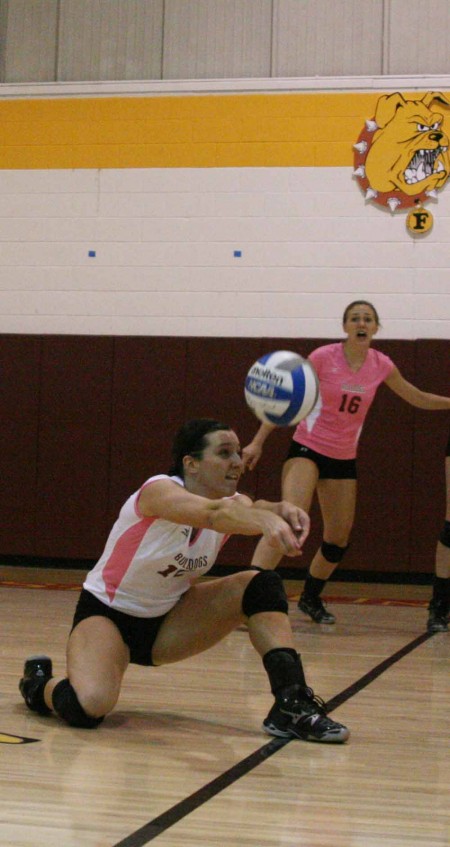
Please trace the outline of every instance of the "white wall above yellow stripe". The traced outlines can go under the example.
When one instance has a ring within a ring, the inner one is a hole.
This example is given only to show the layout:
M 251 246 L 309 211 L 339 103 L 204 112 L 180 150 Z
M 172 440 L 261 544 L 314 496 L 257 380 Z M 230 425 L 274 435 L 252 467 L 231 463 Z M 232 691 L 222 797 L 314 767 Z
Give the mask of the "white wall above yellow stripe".
M 318 90 L 206 91 L 148 90 L 149 83 L 107 92 L 100 86 L 58 87 L 58 94 L 42 86 L 2 87 L 0 103 L 0 332 L 297 337 L 340 337 L 340 317 L 347 302 L 361 295 L 374 301 L 381 315 L 384 338 L 450 337 L 450 187 L 431 203 L 435 226 L 421 241 L 410 237 L 402 214 L 393 215 L 366 202 L 352 175 L 353 145 L 365 120 L 371 117 L 381 91 L 450 90 L 449 79 L 409 79 L 409 86 L 379 78 L 362 87 L 338 91 L 322 80 Z

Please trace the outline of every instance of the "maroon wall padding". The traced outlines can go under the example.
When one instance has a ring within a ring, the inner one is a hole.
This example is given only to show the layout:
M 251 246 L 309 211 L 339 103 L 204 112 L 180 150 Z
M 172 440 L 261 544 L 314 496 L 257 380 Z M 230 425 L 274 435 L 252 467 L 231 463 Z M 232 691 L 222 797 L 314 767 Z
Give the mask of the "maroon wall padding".
M 425 572 L 433 568 L 437 538 L 442 528 L 445 515 L 445 453 L 450 427 L 450 416 L 447 410 L 431 412 L 415 409 L 413 437 L 414 450 L 413 473 L 413 486 L 411 506 L 411 569 L 420 572 Z M 423 390 L 442 395 L 450 395 L 450 343 L 445 340 L 418 340 L 415 347 L 416 361 L 416 375 L 415 384 Z
M 351 539 L 351 546 L 345 559 L 345 567 L 390 572 L 406 572 L 410 570 L 410 522 L 412 487 L 413 438 L 414 408 L 403 401 L 383 384 L 379 389 L 369 413 L 361 436 L 358 454 L 358 497 L 355 524 Z M 391 358 L 405 379 L 414 383 L 414 342 L 402 341 L 376 342 L 376 347 Z
M 103 548 L 108 531 L 126 497 L 151 474 L 167 471 L 174 432 L 187 418 L 204 416 L 219 417 L 237 429 L 243 447 L 251 440 L 259 424 L 244 402 L 243 383 L 249 367 L 261 354 L 278 349 L 291 349 L 305 356 L 328 339 L 257 339 L 141 337 L 45 336 L 0 335 L 0 379 L 2 452 L 0 458 L 2 520 L 0 524 L 0 554 L 6 555 L 95 560 Z M 350 549 L 341 567 L 363 571 L 433 572 L 436 541 L 444 513 L 444 455 L 449 425 L 449 412 L 427 412 L 414 409 L 381 385 L 368 416 L 361 440 L 358 460 L 359 490 L 356 519 Z M 449 395 L 450 342 L 443 340 L 377 342 L 376 347 L 391 356 L 405 378 L 424 390 Z M 281 466 L 294 430 L 288 428 L 271 433 L 258 467 L 244 476 L 239 489 L 259 498 L 279 499 Z M 224 547 L 218 563 L 241 566 L 247 564 L 256 543 L 253 538 L 233 538 Z M 311 512 L 313 528 L 302 559 L 284 559 L 281 566 L 306 568 L 323 535 L 320 516 L 316 501 Z
M 41 339 L 36 336 L 9 335 L 0 337 L 0 444 L 0 551 L 13 555 L 33 555 L 35 542 L 36 496 L 36 471 Z
M 108 515 L 110 525 L 116 518 L 119 510 L 128 496 L 139 487 L 151 475 L 168 472 L 171 459 L 170 452 L 172 436 L 185 420 L 186 388 L 186 340 L 177 338 L 122 338 L 114 339 L 113 387 L 111 409 L 110 472 L 109 482 Z
M 110 460 L 110 427 L 112 392 L 113 339 L 104 337 L 49 336 L 42 339 L 41 386 L 37 467 L 37 494 L 38 508 L 35 555 L 43 556 L 79 558 L 95 556 L 99 548 L 99 537 L 104 539 L 108 528 L 107 495 Z
M 238 430 L 242 445 L 252 437 L 258 422 L 247 408 L 244 397 L 244 382 L 248 370 L 261 353 L 261 343 L 259 339 L 205 338 L 189 338 L 187 342 L 186 383 L 186 419 L 197 417 L 209 417 L 222 420 Z

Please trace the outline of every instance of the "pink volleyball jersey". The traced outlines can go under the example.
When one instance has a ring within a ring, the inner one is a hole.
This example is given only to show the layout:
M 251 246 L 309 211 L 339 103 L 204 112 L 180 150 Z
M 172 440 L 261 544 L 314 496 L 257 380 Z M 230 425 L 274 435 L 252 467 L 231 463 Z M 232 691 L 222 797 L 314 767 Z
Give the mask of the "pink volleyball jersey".
M 351 369 L 346 359 L 342 342 L 338 342 L 320 347 L 313 351 L 309 358 L 317 373 L 320 385 L 320 394 L 318 402 L 312 412 L 298 424 L 293 437 L 295 441 L 331 458 L 340 459 L 353 459 L 356 455 L 357 447 L 364 421 L 375 396 L 378 387 L 392 371 L 394 364 L 389 357 L 370 347 L 364 363 L 356 373 Z
M 169 611 L 189 588 L 193 577 L 205 573 L 212 567 L 221 548 L 228 536 L 209 529 L 196 530 L 187 525 L 175 523 L 157 516 L 145 517 L 139 512 L 138 499 L 142 488 L 160 479 L 171 479 L 174 483 L 183 486 L 183 480 L 177 476 L 157 475 L 146 481 L 143 487 L 130 496 L 123 506 L 109 536 L 103 553 L 94 568 L 88 573 L 83 587 L 103 602 L 120 611 L 139 617 L 153 617 L 162 615 Z

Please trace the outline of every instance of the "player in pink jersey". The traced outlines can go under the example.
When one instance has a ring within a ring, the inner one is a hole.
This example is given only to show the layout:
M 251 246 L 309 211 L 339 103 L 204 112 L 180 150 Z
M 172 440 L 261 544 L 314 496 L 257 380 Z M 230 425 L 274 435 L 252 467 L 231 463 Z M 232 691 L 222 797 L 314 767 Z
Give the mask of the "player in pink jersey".
M 439 632 L 448 631 L 448 619 L 450 611 L 450 434 L 446 450 L 445 467 L 446 493 L 446 510 L 444 524 L 437 543 L 435 557 L 435 570 L 433 580 L 433 592 L 429 607 L 429 613 L 427 628 L 429 632 Z
M 383 382 L 405 401 L 420 409 L 439 410 L 450 408 L 450 398 L 424 392 L 405 380 L 390 358 L 370 347 L 379 326 L 378 313 L 372 304 L 363 299 L 348 304 L 343 317 L 345 341 L 316 348 L 309 357 L 317 372 L 320 384 L 320 396 L 315 408 L 297 427 L 282 472 L 282 496 L 309 512 L 313 495 L 316 489 L 323 519 L 323 540 L 311 563 L 299 604 L 300 609 L 318 623 L 332 624 L 336 619 L 322 602 L 320 595 L 327 581 L 345 554 L 354 520 L 357 488 L 356 453 L 359 439 L 365 419 L 379 385 Z M 266 438 L 275 427 L 263 423 L 251 443 L 242 452 L 245 468 L 253 469 L 259 459 Z M 268 569 L 275 569 L 281 557 L 278 550 L 270 548 L 262 537 L 256 548 L 251 564 Z
M 249 569 L 206 582 L 195 578 L 211 568 L 221 545 L 229 534 L 263 535 L 268 544 L 291 556 L 299 555 L 309 529 L 309 516 L 299 507 L 287 502 L 253 501 L 236 490 L 243 468 L 238 437 L 227 425 L 210 419 L 196 419 L 184 425 L 174 441 L 172 474 L 152 477 L 126 501 L 110 534 L 102 557 L 87 577 L 77 604 L 67 649 L 67 678 L 53 679 L 52 662 L 48 656 L 32 656 L 26 661 L 19 687 L 28 708 L 45 716 L 53 711 L 71 726 L 94 729 L 116 705 L 128 663 L 157 666 L 180 661 L 210 648 L 237 627 L 246 623 L 251 643 L 261 657 L 275 700 L 262 726 L 269 735 L 325 742 L 343 742 L 350 736 L 346 727 L 327 717 L 324 704 L 306 684 L 301 658 L 296 651 L 288 616 L 288 603 L 281 577 L 272 571 Z

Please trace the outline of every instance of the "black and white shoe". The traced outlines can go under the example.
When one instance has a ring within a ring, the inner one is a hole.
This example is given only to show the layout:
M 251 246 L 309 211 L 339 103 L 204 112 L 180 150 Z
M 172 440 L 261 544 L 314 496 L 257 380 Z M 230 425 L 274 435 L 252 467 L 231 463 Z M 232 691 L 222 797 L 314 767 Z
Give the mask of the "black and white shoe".
M 324 703 L 310 688 L 298 689 L 286 696 L 277 697 L 274 704 L 263 723 L 263 729 L 267 734 L 281 738 L 295 737 L 304 740 L 326 743 L 343 743 L 349 738 L 350 733 L 347 727 L 327 717 Z
M 30 657 L 25 661 L 23 675 L 19 683 L 19 689 L 26 704 L 29 709 L 43 715 L 47 715 L 52 712 L 45 703 L 44 698 L 44 689 L 46 684 L 52 677 L 52 662 L 50 658 L 44 655 L 38 655 Z
M 310 616 L 315 623 L 326 624 L 334 624 L 336 620 L 335 616 L 326 609 L 320 597 L 314 598 L 307 597 L 303 592 L 298 602 L 298 608 L 305 614 Z
M 446 604 L 439 604 L 432 600 L 429 605 L 429 615 L 427 623 L 427 630 L 429 633 L 440 632 L 444 632 L 448 631 L 448 614 L 449 610 Z

